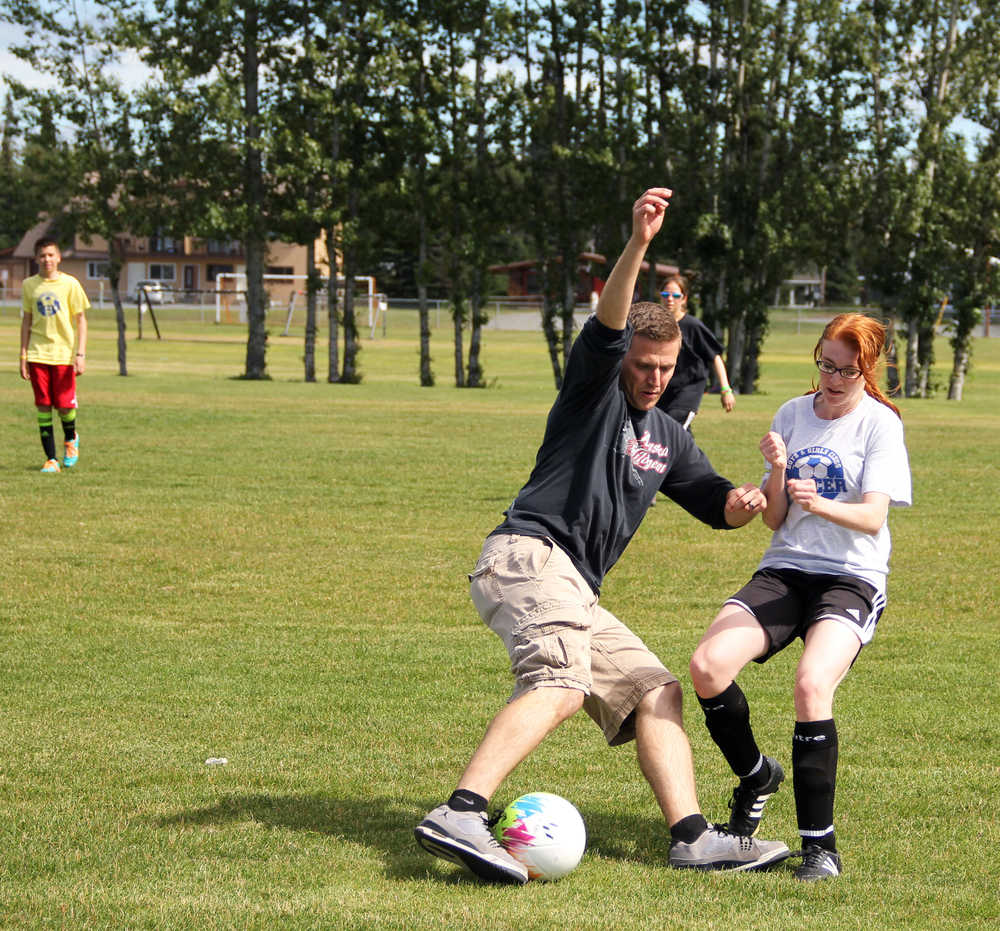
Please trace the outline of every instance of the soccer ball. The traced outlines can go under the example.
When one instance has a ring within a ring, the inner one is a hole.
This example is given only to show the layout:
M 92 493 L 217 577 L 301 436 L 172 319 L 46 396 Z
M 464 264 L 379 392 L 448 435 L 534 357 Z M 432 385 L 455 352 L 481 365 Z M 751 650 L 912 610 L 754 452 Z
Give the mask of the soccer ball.
M 523 795 L 508 805 L 494 828 L 496 838 L 512 856 L 524 865 L 531 879 L 556 880 L 571 872 L 580 862 L 586 846 L 586 829 L 580 813 L 569 801 L 553 793 L 536 792 Z

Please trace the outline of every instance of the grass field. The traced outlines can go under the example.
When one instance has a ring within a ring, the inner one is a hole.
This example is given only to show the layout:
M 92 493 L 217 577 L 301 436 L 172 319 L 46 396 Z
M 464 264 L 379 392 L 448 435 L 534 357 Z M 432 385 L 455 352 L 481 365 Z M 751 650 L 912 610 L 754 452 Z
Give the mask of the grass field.
M 841 751 L 836 823 L 846 871 L 840 881 L 803 887 L 785 870 L 759 875 L 694 875 L 666 869 L 668 835 L 629 747 L 610 750 L 584 715 L 567 723 L 499 790 L 497 804 L 528 790 L 556 791 L 577 803 L 588 825 L 590 845 L 581 867 L 559 883 L 490 889 L 417 849 L 412 825 L 444 797 L 509 687 L 506 656 L 469 604 L 464 575 L 531 467 L 553 391 L 542 338 L 535 333 L 488 333 L 483 356 L 490 389 L 462 392 L 451 387 L 452 351 L 446 326 L 433 335 L 438 388 L 418 388 L 416 336 L 363 341 L 361 386 L 302 383 L 301 336 L 270 339 L 270 382 L 241 381 L 246 337 L 240 329 L 161 320 L 166 340 L 129 338 L 129 378 L 118 377 L 111 315 L 92 314 L 88 374 L 79 381 L 81 464 L 71 472 L 45 477 L 28 387 L 16 372 L 18 319 L 0 312 L 0 498 L 4 541 L 0 742 L 0 926 L 12 928 L 808 928 L 995 928 L 1000 867 L 1000 744 L 996 722 L 998 617 L 997 460 L 1000 449 L 1000 340 L 978 343 L 964 402 L 902 401 L 917 505 L 892 515 L 895 550 L 888 612 L 837 698 Z M 685 673 L 691 650 L 721 602 L 748 577 L 768 539 L 761 522 L 734 533 L 711 532 L 665 501 L 650 514 L 601 596 L 683 678 L 701 802 L 708 818 L 723 818 L 732 780 L 704 728 Z M 777 327 L 765 346 L 761 395 L 740 398 L 729 417 L 708 397 L 694 431 L 719 470 L 738 481 L 759 479 L 758 440 L 780 402 L 808 387 L 817 324 Z M 764 750 L 790 763 L 793 648 L 742 677 Z M 771 801 L 761 834 L 797 845 L 792 792 L 789 785 Z M 948 346 L 941 340 L 939 378 L 946 383 Z

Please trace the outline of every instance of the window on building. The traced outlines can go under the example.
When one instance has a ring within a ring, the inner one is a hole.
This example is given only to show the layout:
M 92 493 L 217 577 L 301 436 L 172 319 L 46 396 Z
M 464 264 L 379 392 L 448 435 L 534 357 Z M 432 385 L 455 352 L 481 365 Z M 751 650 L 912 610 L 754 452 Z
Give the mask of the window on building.
M 149 278 L 153 280 L 164 281 L 175 281 L 176 266 L 173 264 L 151 263 L 149 266 Z
M 105 279 L 109 277 L 109 263 L 101 261 L 88 261 L 87 266 L 87 276 L 88 280 L 94 280 Z
M 176 254 L 179 250 L 179 241 L 172 237 L 160 235 L 159 233 L 149 239 L 149 251 L 153 253 L 157 253 Z
M 238 255 L 242 253 L 242 243 L 237 240 L 221 240 L 209 239 L 205 241 L 205 251 L 210 254 L 229 255 Z
M 294 268 L 291 266 L 268 266 L 266 270 L 267 274 L 271 275 L 291 277 L 294 275 Z
M 230 264 L 208 264 L 206 268 L 206 280 L 210 282 L 216 281 L 218 275 L 223 273 L 230 274 L 234 273 L 234 266 Z

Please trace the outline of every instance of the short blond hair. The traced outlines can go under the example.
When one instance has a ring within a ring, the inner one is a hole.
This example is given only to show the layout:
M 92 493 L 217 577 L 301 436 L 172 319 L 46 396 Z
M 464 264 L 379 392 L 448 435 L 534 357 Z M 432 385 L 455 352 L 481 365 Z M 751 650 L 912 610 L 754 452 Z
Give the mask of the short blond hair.
M 632 326 L 635 333 L 659 342 L 671 342 L 681 338 L 681 334 L 673 313 L 659 304 L 645 301 L 633 303 L 629 309 L 628 321 Z

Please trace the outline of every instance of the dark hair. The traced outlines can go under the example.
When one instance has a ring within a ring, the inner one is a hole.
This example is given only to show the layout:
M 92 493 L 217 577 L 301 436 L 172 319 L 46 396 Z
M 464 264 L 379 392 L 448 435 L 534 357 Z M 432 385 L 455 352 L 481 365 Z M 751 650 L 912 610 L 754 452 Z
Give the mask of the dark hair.
M 632 326 L 636 334 L 642 335 L 654 341 L 671 342 L 681 338 L 680 330 L 672 313 L 662 305 L 650 302 L 638 302 L 632 304 L 629 310 L 628 321 Z
M 38 240 L 37 240 L 34 246 L 34 255 L 38 255 L 42 248 L 49 246 L 53 246 L 61 252 L 58 242 L 54 238 L 48 237 L 44 237 Z
M 826 326 L 814 350 L 814 361 L 821 358 L 823 340 L 838 340 L 851 347 L 858 354 L 858 366 L 861 370 L 864 380 L 866 393 L 892 410 L 901 417 L 899 410 L 880 389 L 877 381 L 880 357 L 885 352 L 886 328 L 882 323 L 866 315 L 858 313 L 843 313 L 833 318 Z

